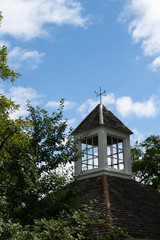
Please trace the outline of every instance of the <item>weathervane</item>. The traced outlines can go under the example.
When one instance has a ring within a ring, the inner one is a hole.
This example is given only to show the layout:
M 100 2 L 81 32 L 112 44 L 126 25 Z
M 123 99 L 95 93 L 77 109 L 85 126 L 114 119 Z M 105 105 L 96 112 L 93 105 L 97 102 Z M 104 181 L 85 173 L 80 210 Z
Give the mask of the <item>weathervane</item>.
M 96 97 L 100 97 L 100 104 L 102 104 L 102 96 L 106 96 L 105 92 L 106 93 L 105 89 L 102 93 L 101 90 L 101 86 L 100 88 L 100 93 L 97 93 L 95 90 Z

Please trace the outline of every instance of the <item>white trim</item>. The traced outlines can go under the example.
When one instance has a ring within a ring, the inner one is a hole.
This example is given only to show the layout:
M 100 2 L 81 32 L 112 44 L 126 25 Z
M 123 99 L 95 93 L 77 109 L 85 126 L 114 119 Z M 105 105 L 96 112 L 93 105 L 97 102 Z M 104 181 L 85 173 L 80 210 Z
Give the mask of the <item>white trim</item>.
M 101 168 L 97 169 L 89 170 L 87 171 L 82 173 L 77 176 L 75 176 L 79 179 L 83 179 L 93 177 L 100 176 L 105 174 L 111 176 L 119 177 L 123 178 L 132 179 L 132 174 L 127 174 L 127 173 L 123 171 L 119 171 L 108 169 L 99 169 Z
M 100 125 L 104 124 L 103 117 L 103 105 L 101 103 L 99 106 L 99 123 Z

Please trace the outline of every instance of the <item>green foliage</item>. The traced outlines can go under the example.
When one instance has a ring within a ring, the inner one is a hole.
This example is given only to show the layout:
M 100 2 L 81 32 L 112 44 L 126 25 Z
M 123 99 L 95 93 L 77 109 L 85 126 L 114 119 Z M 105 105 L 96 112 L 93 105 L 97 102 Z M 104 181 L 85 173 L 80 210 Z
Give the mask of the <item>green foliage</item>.
M 1 95 L 0 98 L 0 161 L 0 193 L 3 198 L 6 202 L 5 206 L 2 204 L 0 207 L 1 213 L 6 213 L 14 218 L 26 216 L 26 209 L 29 207 L 31 199 L 34 202 L 35 187 L 37 179 L 37 168 L 33 161 L 31 156 L 30 143 L 30 139 L 27 134 L 27 130 L 29 127 L 29 123 L 21 118 L 14 120 L 9 118 L 9 113 L 12 112 L 18 108 L 18 105 L 15 105 L 14 102 L 8 99 Z
M 68 134 L 66 131 L 67 125 L 67 121 L 63 120 L 63 116 L 62 112 L 64 105 L 62 100 L 59 107 L 58 112 L 53 112 L 50 116 L 47 111 L 38 107 L 35 108 L 28 104 L 29 117 L 28 118 L 31 124 L 30 135 L 31 133 L 31 144 L 33 152 L 34 157 L 36 164 L 39 164 L 39 169 L 40 173 L 48 172 L 53 169 L 57 168 L 60 163 L 66 164 L 76 160 L 79 155 L 76 155 L 77 149 L 70 131 Z
M 160 136 L 156 136 L 152 135 L 150 137 L 146 138 L 146 140 L 139 144 L 137 142 L 135 145 L 131 150 L 132 156 L 132 168 L 134 176 L 137 179 L 141 182 L 150 186 L 157 190 L 160 188 Z
M 1 95 L 0 102 L 1 114 L 0 123 L 0 194 L 6 200 L 6 204 L 1 206 L 1 210 L 4 214 L 6 211 L 10 219 L 11 218 L 16 219 L 22 223 L 32 223 L 35 218 L 43 217 L 48 212 L 49 217 L 51 212 L 54 216 L 60 212 L 65 205 L 60 202 L 67 199 L 69 193 L 64 194 L 65 191 L 60 191 L 67 183 L 65 175 L 57 174 L 56 170 L 59 165 L 76 160 L 77 156 L 76 145 L 70 133 L 66 133 L 67 124 L 63 119 L 62 108 L 63 110 L 63 100 L 60 104 L 59 111 L 52 113 L 51 117 L 45 110 L 38 107 L 35 108 L 28 104 L 29 115 L 26 119 L 20 118 L 14 120 L 9 117 L 10 112 L 14 112 L 18 107 L 14 102 Z M 53 211 L 50 212 L 48 205 L 44 205 L 41 209 L 42 199 L 48 198 L 52 204 Z
M 2 46 L 1 48 L 0 46 L 0 79 L 4 81 L 9 80 L 12 82 L 13 82 L 20 76 L 22 75 L 19 73 L 14 72 L 16 71 L 11 70 L 7 64 L 7 57 L 8 53 L 7 52 L 7 48 L 6 46 Z M 1 27 L 1 22 L 3 17 L 2 16 L 1 11 L 0 14 L 0 25 Z
M 114 231 L 113 235 L 109 236 L 105 235 L 100 231 L 108 226 L 106 215 L 102 218 L 98 213 L 93 215 L 93 211 L 92 206 L 83 205 L 81 209 L 71 211 L 70 213 L 62 212 L 57 219 L 53 218 L 48 220 L 42 219 L 35 220 L 33 225 L 22 226 L 18 223 L 14 223 L 10 221 L 5 222 L 1 220 L 0 223 L 0 235 L 1 239 L 6 240 L 48 240 L 52 239 L 61 240 L 63 239 L 68 240 L 80 240 L 84 239 L 93 240 L 124 240 L 127 236 L 123 230 L 114 226 L 113 225 Z
M 16 79 L 17 78 L 20 76 L 22 75 L 19 73 L 14 72 L 16 71 L 11 70 L 7 64 L 7 57 L 8 53 L 7 52 L 7 48 L 6 46 L 2 46 L 1 48 L 0 46 L 0 77 L 3 81 L 10 80 L 12 82 L 14 82 Z
M 118 227 L 115 225 L 112 226 L 113 232 L 113 233 L 106 238 L 109 240 L 126 240 L 129 236 L 126 229 L 123 227 Z
M 2 18 L 3 20 L 2 12 L 0 10 L 0 25 L 1 27 Z

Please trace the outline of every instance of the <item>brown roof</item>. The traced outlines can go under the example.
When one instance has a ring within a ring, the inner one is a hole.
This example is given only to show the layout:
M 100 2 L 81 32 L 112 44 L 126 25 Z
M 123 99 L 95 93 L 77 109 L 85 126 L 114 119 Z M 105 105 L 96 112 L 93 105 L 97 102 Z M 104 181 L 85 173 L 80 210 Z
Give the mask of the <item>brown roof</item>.
M 106 181 L 108 186 L 110 209 L 112 218 L 115 225 L 127 228 L 128 232 L 131 237 L 142 238 L 160 239 L 160 193 L 151 188 L 137 182 L 131 179 L 127 179 L 116 177 L 111 176 L 107 176 Z M 98 204 L 96 204 L 95 209 L 103 215 L 106 211 L 105 193 L 104 189 L 103 180 L 103 175 L 98 177 L 90 178 L 83 180 L 79 180 L 78 185 L 79 188 L 82 189 L 82 202 L 86 204 L 93 199 L 98 200 Z
M 100 126 L 99 115 L 99 108 L 100 104 L 98 104 L 88 115 L 78 126 L 73 132 L 73 134 L 83 131 L 88 130 L 94 128 L 98 126 Z M 125 131 L 131 134 L 133 133 L 130 129 L 125 126 L 116 116 L 103 105 L 103 125 L 120 130 Z

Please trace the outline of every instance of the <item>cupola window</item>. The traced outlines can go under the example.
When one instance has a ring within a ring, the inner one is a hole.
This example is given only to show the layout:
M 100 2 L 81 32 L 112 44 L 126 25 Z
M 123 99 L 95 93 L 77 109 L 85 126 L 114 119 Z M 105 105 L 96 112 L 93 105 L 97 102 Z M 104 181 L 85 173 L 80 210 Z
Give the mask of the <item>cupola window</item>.
M 108 167 L 111 168 L 115 169 L 124 170 L 124 151 L 123 140 L 115 137 L 109 136 L 107 136 L 107 153 Z
M 82 171 L 85 171 L 93 169 L 98 168 L 98 140 L 98 136 L 96 136 L 94 137 L 88 138 L 81 141 L 81 145 L 82 161 Z

